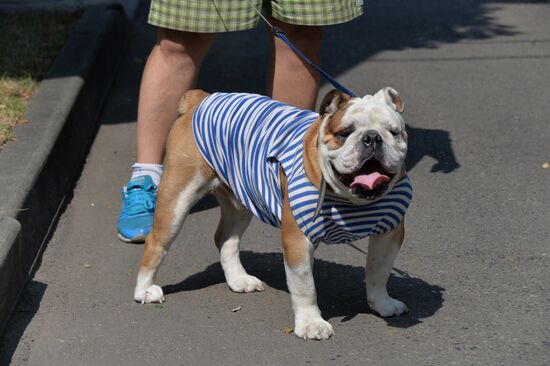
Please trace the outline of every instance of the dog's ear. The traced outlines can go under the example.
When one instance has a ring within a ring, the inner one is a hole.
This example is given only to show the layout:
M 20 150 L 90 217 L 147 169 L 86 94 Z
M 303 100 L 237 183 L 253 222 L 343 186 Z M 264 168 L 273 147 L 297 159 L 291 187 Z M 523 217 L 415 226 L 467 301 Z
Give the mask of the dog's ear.
M 341 108 L 342 105 L 352 98 L 348 95 L 335 89 L 333 89 L 325 95 L 320 105 L 319 114 L 322 115 L 327 115 L 325 114 L 331 115 Z
M 381 98 L 383 100 L 388 104 L 395 110 L 401 114 L 404 110 L 404 103 L 400 96 L 396 90 L 390 87 L 386 87 L 375 93 L 375 97 Z

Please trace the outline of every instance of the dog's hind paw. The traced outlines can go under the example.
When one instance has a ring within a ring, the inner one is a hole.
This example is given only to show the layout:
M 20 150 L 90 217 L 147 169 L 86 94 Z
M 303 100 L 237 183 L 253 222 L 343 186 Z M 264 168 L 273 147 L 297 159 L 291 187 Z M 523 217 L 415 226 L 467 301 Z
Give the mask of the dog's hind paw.
M 165 302 L 165 298 L 161 287 L 156 285 L 150 285 L 146 290 L 142 291 L 136 291 L 134 295 L 134 299 L 142 304 L 149 303 L 161 303 Z
M 260 291 L 258 292 L 264 291 L 264 285 L 262 281 L 255 277 L 247 274 L 239 275 L 232 279 L 227 281 L 228 284 L 232 291 L 237 292 L 253 292 Z
M 404 303 L 389 296 L 378 299 L 369 299 L 368 303 L 372 310 L 379 314 L 382 317 L 398 316 L 408 311 L 407 307 Z

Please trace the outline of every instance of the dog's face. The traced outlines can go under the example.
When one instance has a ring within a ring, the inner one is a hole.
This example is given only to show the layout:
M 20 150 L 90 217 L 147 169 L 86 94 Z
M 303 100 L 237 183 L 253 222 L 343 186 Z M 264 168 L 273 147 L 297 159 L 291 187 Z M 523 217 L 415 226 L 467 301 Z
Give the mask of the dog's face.
M 407 137 L 404 121 L 400 114 L 405 107 L 398 93 L 389 86 L 372 95 L 368 95 L 362 98 L 352 98 L 338 91 L 333 90 L 326 95 L 321 104 L 320 112 L 321 120 L 318 141 L 319 162 L 323 176 L 335 194 L 359 204 L 372 202 L 385 194 L 402 175 L 407 148 Z

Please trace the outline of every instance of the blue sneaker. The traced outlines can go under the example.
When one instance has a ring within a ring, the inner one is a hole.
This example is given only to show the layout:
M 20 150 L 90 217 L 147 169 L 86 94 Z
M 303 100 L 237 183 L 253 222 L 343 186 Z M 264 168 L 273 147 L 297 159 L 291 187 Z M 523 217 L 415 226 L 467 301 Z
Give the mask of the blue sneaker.
M 118 235 L 119 239 L 128 243 L 143 243 L 153 224 L 153 220 L 156 201 L 157 186 L 153 182 L 150 176 L 142 176 L 129 181 L 127 185 L 121 189 L 122 195 L 122 206 L 117 225 Z

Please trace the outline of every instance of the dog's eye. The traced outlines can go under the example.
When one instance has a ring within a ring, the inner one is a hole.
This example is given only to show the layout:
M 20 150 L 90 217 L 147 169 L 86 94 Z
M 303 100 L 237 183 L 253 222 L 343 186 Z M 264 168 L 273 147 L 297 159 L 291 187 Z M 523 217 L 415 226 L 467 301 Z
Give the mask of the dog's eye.
M 394 136 L 395 136 L 399 135 L 399 131 L 395 130 L 390 130 L 390 133 Z
M 345 140 L 348 137 L 354 132 L 353 128 L 347 128 L 345 129 L 340 131 L 336 133 L 336 137 L 341 140 Z

